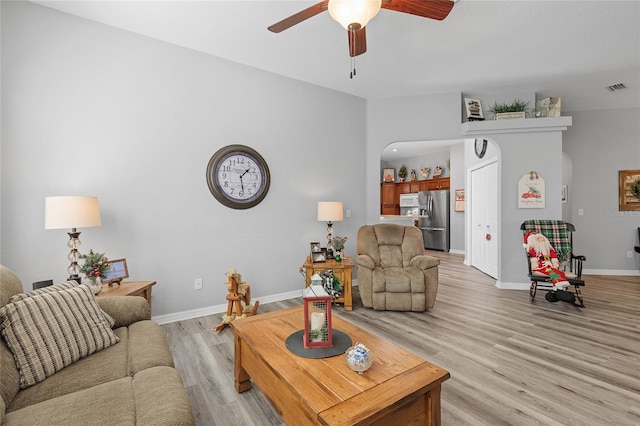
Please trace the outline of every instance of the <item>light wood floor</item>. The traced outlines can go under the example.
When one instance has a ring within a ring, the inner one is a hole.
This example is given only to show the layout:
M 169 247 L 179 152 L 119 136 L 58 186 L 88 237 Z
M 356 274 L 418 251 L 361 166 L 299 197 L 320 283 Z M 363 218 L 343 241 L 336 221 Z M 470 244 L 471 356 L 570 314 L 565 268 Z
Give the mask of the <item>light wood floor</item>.
M 442 385 L 442 417 L 444 425 L 640 425 L 640 276 L 587 276 L 583 292 L 586 308 L 582 309 L 562 302 L 550 303 L 544 300 L 544 292 L 539 292 L 534 302 L 529 302 L 528 292 L 496 289 L 493 280 L 475 269 L 462 265 L 462 255 L 429 252 L 441 259 L 439 288 L 435 307 L 426 313 L 380 312 L 363 308 L 356 288 L 354 292 L 354 311 L 346 312 L 338 306 L 332 312 L 364 329 L 375 333 L 449 371 L 452 378 Z M 193 402 L 198 425 L 282 425 L 282 420 L 256 386 L 249 392 L 237 394 L 233 385 L 233 355 L 232 332 L 229 328 L 217 333 L 210 330 L 222 317 L 216 315 L 164 325 L 176 363 Z M 301 298 L 261 305 L 258 314 L 301 304 Z

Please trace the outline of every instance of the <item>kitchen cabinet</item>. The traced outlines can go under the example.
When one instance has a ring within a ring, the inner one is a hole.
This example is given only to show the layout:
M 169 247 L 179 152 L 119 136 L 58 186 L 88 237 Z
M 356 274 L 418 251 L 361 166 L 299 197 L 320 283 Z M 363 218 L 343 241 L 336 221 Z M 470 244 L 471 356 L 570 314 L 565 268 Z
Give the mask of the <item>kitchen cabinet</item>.
M 381 186 L 380 198 L 381 200 L 381 215 L 394 215 L 399 214 L 399 197 L 396 196 L 396 183 L 382 183 Z
M 400 215 L 400 194 L 415 193 L 422 191 L 433 190 L 439 190 L 450 189 L 450 177 L 444 177 L 442 178 L 435 178 L 423 180 L 418 180 L 406 182 L 388 183 L 382 183 L 380 191 L 381 215 Z
M 439 190 L 450 189 L 450 177 L 444 177 L 442 178 L 435 178 L 427 180 L 422 181 L 424 189 L 420 190 Z

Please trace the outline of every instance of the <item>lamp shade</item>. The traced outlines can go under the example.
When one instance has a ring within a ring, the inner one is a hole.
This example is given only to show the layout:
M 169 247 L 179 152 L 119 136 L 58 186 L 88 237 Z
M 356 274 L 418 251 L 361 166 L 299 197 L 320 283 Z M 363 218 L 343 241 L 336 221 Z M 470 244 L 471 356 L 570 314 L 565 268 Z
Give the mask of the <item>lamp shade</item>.
M 317 220 L 320 221 L 326 222 L 343 221 L 343 203 L 335 201 L 327 201 L 323 202 L 318 202 Z
M 381 0 L 329 0 L 328 9 L 331 17 L 342 25 L 346 30 L 358 30 L 365 27 L 369 21 L 378 13 L 381 7 Z
M 90 196 L 55 196 L 55 197 L 45 197 L 45 229 L 81 228 L 84 227 L 96 227 L 101 225 L 101 221 L 99 207 L 98 198 Z

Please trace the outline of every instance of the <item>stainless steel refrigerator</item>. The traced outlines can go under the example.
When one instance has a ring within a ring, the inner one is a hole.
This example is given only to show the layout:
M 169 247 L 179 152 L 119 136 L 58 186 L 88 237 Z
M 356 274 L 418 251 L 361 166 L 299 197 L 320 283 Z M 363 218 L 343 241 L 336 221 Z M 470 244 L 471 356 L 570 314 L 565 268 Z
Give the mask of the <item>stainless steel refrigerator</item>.
M 422 216 L 419 220 L 419 226 L 423 234 L 424 244 L 426 249 L 440 250 L 448 253 L 450 246 L 450 216 L 449 212 L 450 206 L 450 190 L 433 190 L 418 192 L 419 211 Z

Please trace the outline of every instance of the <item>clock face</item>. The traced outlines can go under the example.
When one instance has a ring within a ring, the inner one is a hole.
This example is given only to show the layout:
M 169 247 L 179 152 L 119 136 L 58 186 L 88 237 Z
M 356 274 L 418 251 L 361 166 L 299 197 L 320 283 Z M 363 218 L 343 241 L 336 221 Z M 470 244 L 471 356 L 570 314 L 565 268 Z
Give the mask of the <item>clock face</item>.
M 486 152 L 488 143 L 486 139 L 475 139 L 475 152 L 477 157 L 479 158 L 483 158 Z
M 256 151 L 244 145 L 229 145 L 219 150 L 211 157 L 207 169 L 207 182 L 210 190 L 217 200 L 228 207 L 236 209 L 247 209 L 260 203 L 267 194 L 270 183 L 270 175 L 268 167 L 262 156 Z

